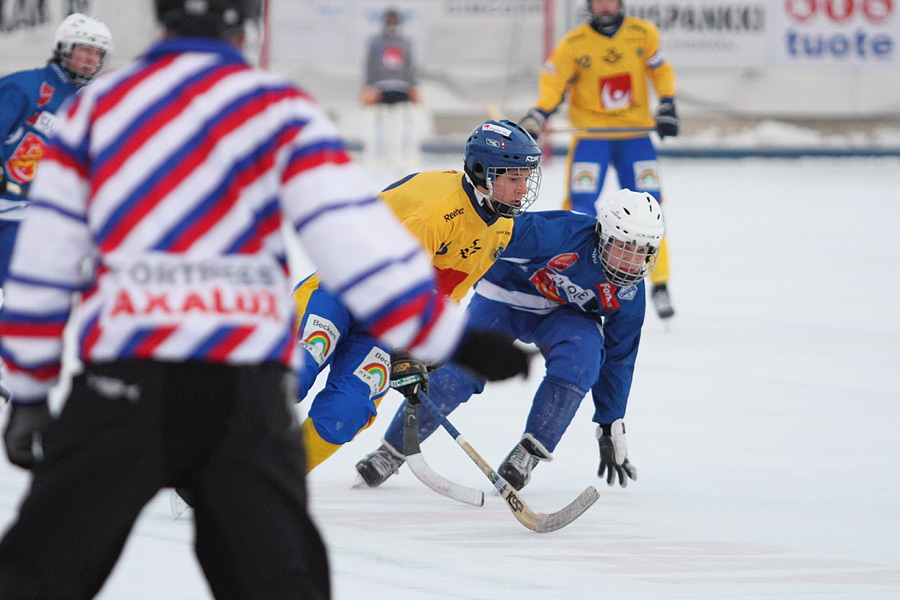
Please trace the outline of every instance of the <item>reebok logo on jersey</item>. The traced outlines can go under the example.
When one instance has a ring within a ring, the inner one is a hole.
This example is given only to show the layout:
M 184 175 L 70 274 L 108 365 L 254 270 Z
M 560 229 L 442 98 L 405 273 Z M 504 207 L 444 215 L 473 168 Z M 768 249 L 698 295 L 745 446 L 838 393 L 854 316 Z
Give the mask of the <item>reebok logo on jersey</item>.
M 464 214 L 464 208 L 458 208 L 453 211 L 449 213 L 443 215 L 445 222 L 448 222 L 455 218 Z

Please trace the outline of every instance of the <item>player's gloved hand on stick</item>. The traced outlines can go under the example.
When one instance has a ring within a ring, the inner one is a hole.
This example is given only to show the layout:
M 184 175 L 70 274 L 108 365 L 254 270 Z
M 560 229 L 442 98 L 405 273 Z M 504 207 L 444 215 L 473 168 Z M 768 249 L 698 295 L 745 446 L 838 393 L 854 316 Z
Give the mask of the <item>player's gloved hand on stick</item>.
M 530 134 L 536 141 L 539 139 L 547 117 L 540 111 L 534 108 L 530 108 L 527 112 L 521 119 L 518 124 Z
M 8 422 L 4 434 L 4 441 L 8 457 L 10 462 L 25 469 L 32 469 L 36 463 L 43 459 L 43 450 L 42 445 L 43 435 L 53 420 L 50 414 L 46 399 L 41 401 L 29 403 L 20 403 L 13 401 Z
M 527 377 L 530 359 L 533 354 L 514 345 L 514 340 L 505 335 L 496 332 L 471 330 L 466 332 L 452 359 L 458 364 L 472 371 L 477 375 L 489 381 L 498 381 L 521 375 Z
M 408 399 L 413 399 L 417 393 L 422 392 L 427 394 L 429 389 L 428 367 L 425 363 L 404 353 L 394 353 L 391 358 L 391 365 L 390 386 L 398 391 Z
M 673 97 L 660 98 L 660 104 L 656 113 L 656 126 L 658 135 L 663 139 L 667 136 L 674 137 L 678 135 L 679 127 L 679 120 L 677 116 Z
M 600 452 L 600 463 L 597 476 L 602 479 L 605 474 L 608 485 L 613 486 L 618 478 L 621 487 L 627 487 L 628 479 L 637 480 L 638 475 L 636 469 L 629 461 L 627 457 L 627 448 L 624 423 L 623 419 L 617 419 L 611 424 L 598 426 L 596 434 L 598 439 Z

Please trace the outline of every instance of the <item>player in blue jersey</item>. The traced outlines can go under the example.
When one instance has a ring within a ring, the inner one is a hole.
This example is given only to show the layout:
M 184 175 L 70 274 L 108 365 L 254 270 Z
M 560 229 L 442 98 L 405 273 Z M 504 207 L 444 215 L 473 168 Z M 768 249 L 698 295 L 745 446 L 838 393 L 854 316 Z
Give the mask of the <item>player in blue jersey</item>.
M 644 278 L 653 268 L 664 231 L 659 205 L 650 193 L 621 190 L 600 204 L 597 218 L 577 213 L 558 211 L 529 213 L 518 218 L 508 249 L 475 287 L 475 294 L 467 308 L 469 326 L 507 332 L 523 342 L 536 344 L 546 361 L 546 374 L 535 395 L 521 440 L 497 470 L 515 489 L 522 489 L 539 460 L 551 460 L 553 452 L 588 391 L 592 392 L 600 453 L 599 476 L 626 487 L 628 478 L 637 479 L 637 472 L 627 458 L 624 419 L 645 311 Z M 387 431 L 382 446 L 356 464 L 358 473 L 369 486 L 378 486 L 403 464 L 402 442 L 405 405 L 400 407 Z M 430 397 L 446 415 L 484 388 L 484 381 L 451 362 L 430 374 Z M 439 420 L 425 409 L 419 415 L 419 438 L 426 439 L 439 425 Z
M 108 27 L 98 19 L 75 13 L 67 17 L 57 28 L 53 43 L 52 56 L 45 67 L 13 73 L 0 79 L 0 154 L 3 170 L 0 180 L 0 287 L 5 279 L 18 226 L 26 212 L 28 191 L 48 139 L 53 132 L 56 122 L 55 113 L 62 104 L 99 73 L 106 57 L 112 48 L 112 38 Z

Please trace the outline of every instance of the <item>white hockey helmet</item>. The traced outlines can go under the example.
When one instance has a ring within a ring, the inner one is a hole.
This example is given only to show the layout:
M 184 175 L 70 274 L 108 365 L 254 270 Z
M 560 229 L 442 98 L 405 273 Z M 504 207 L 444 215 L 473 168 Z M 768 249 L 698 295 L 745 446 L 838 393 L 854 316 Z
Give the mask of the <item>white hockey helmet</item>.
M 72 13 L 58 27 L 55 33 L 53 45 L 53 59 L 66 71 L 73 83 L 79 86 L 86 85 L 98 73 L 102 70 L 104 60 L 112 50 L 112 37 L 109 28 L 101 20 L 79 13 Z M 100 51 L 100 60 L 96 67 L 86 68 L 82 65 L 74 64 L 72 60 L 72 50 L 77 45 L 94 48 Z
M 660 207 L 656 199 L 648 192 L 636 192 L 626 189 L 622 189 L 601 202 L 598 208 L 598 222 L 596 228 L 596 239 L 601 265 L 607 278 L 619 287 L 634 285 L 650 273 L 657 260 L 660 246 L 665 230 Z

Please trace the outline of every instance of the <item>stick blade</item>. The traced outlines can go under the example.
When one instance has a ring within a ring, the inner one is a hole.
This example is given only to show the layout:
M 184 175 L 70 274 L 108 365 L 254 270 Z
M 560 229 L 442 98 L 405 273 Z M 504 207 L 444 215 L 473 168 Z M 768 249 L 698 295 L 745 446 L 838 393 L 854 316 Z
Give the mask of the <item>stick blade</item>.
M 431 468 L 420 453 L 407 456 L 407 463 L 414 474 L 420 481 L 433 490 L 449 498 L 479 507 L 484 505 L 484 492 L 456 483 L 445 478 Z
M 599 493 L 595 487 L 589 486 L 574 500 L 569 504 L 560 510 L 554 513 L 539 515 L 537 524 L 534 530 L 539 533 L 544 533 L 558 530 L 572 522 L 589 509 L 599 498 Z

